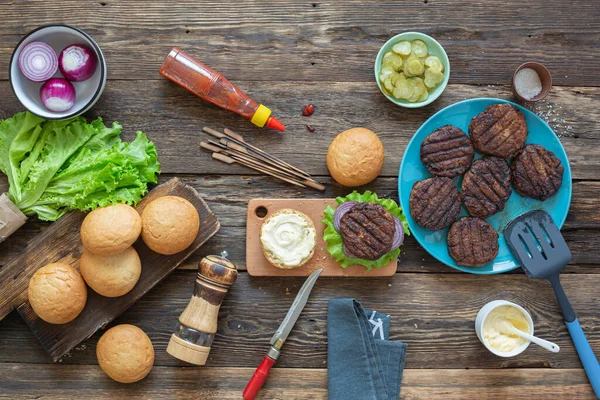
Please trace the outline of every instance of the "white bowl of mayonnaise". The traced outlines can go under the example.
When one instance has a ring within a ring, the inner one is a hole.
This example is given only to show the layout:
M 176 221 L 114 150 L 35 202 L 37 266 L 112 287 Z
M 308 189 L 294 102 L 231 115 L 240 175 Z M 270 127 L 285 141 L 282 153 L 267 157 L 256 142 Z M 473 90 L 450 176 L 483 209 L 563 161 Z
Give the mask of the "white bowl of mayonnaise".
M 488 303 L 478 312 L 475 323 L 476 332 L 479 339 L 489 351 L 498 356 L 503 357 L 513 357 L 521 353 L 529 346 L 530 342 L 518 336 L 506 328 L 507 320 L 516 328 L 531 335 L 534 335 L 534 325 L 530 314 L 522 307 L 514 303 L 503 300 L 496 300 Z

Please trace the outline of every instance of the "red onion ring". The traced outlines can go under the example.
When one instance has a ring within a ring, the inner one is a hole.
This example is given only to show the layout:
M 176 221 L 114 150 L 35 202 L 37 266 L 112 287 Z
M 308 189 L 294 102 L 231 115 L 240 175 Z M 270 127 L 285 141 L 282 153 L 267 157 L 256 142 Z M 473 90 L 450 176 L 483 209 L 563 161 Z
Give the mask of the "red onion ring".
M 404 238 L 404 229 L 403 225 L 397 217 L 394 217 L 395 227 L 395 229 L 393 241 L 390 251 L 392 251 L 398 248 L 402 245 Z
M 341 219 L 354 205 L 359 204 L 356 202 L 346 202 L 340 205 L 339 205 L 335 211 L 333 218 L 334 222 L 334 226 L 335 230 L 339 233 L 340 231 L 340 227 Z
M 350 252 L 345 244 L 343 244 L 343 251 L 346 256 L 352 258 L 358 258 Z
M 42 82 L 51 78 L 56 72 L 58 68 L 58 56 L 52 47 L 45 43 L 41 42 L 32 42 L 23 47 L 18 58 L 18 64 L 21 71 L 26 78 L 34 82 Z

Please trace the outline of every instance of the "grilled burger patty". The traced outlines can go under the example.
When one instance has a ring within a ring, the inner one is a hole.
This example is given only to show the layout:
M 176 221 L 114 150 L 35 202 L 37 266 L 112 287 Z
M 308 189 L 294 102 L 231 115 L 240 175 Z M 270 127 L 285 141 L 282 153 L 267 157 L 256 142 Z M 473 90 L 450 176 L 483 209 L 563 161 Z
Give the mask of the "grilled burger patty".
M 471 140 L 460 128 L 450 125 L 446 125 L 429 134 L 421 144 L 420 151 L 421 160 L 432 175 L 453 178 L 463 174 L 469 168 L 474 156 L 474 149 Z
M 392 245 L 395 231 L 395 223 L 393 217 L 385 208 L 378 204 L 374 203 L 359 203 L 353 207 L 341 218 L 340 225 L 340 233 L 343 239 L 345 250 L 348 256 L 369 260 L 376 260 L 389 251 Z
M 473 267 L 479 267 L 488 263 L 496 257 L 498 253 L 498 235 L 491 225 L 482 219 L 470 217 L 465 217 L 453 223 L 448 232 L 448 250 L 451 257 L 455 260 L 458 265 Z
M 543 201 L 555 194 L 561 186 L 562 182 L 564 168 L 558 158 L 550 151 L 539 145 L 531 144 L 526 146 L 523 150 L 513 161 L 511 165 L 513 184 L 514 188 L 520 195 L 537 199 Z
M 410 196 L 410 210 L 412 218 L 421 226 L 427 229 L 436 230 L 444 229 L 451 225 L 459 215 L 461 204 L 461 196 L 453 181 L 449 178 L 443 177 L 434 177 L 428 179 L 416 182 L 413 186 Z
M 469 133 L 475 147 L 479 152 L 490 155 L 504 158 L 513 157 L 522 149 L 525 144 L 528 132 L 525 118 L 523 114 L 512 105 L 503 103 L 489 106 L 484 111 L 473 118 L 469 125 Z
M 482 159 L 475 161 L 469 170 L 465 175 L 462 184 L 462 191 L 463 201 L 470 214 L 475 217 L 484 219 L 489 217 L 504 209 L 504 207 L 512 192 L 510 185 L 510 168 L 506 161 L 502 158 L 488 156 Z

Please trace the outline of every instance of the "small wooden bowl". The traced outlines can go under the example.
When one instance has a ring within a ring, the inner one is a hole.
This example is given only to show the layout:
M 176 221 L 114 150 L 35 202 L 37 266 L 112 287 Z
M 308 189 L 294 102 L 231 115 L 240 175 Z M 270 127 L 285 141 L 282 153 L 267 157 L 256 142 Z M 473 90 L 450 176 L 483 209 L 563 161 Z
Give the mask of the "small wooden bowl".
M 550 90 L 552 86 L 552 77 L 549 71 L 543 64 L 535 62 L 526 62 L 518 67 L 515 71 L 513 75 L 511 85 L 514 96 L 518 99 L 523 102 L 533 102 L 541 100 L 546 97 Z M 520 70 L 525 68 L 530 68 L 536 71 L 541 81 L 542 89 L 540 93 L 536 96 L 530 99 L 525 98 L 519 94 L 515 87 L 515 79 L 517 74 Z

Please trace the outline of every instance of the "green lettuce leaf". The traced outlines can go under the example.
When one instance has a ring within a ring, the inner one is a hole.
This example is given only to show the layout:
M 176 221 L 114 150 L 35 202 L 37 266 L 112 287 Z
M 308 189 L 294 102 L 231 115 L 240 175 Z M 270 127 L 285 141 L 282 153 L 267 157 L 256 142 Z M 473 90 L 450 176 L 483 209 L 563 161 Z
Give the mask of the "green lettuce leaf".
M 96 133 L 95 129 L 82 118 L 75 118 L 67 121 L 48 121 L 44 123 L 38 139 L 28 157 L 21 161 L 22 171 L 27 171 L 27 174 L 20 173 L 20 192 L 18 197 L 14 190 L 9 190 L 9 195 L 19 208 L 26 209 L 34 204 L 42 195 L 47 185 L 62 165 L 86 142 Z M 24 138 L 16 137 L 11 145 L 10 156 L 12 162 L 14 150 Z M 17 164 L 12 166 L 17 169 Z
M 379 268 L 386 265 L 391 261 L 397 258 L 400 253 L 400 248 L 387 253 L 375 261 L 349 257 L 343 252 L 343 239 L 339 232 L 334 228 L 334 217 L 335 209 L 329 205 L 324 212 L 325 217 L 322 222 L 326 225 L 324 232 L 324 239 L 327 243 L 327 250 L 343 268 L 357 264 L 365 266 L 368 271 L 374 268 Z M 336 200 L 339 205 L 348 201 L 377 203 L 381 205 L 395 217 L 399 219 L 403 226 L 405 234 L 410 234 L 407 221 L 400 207 L 392 199 L 379 199 L 375 193 L 368 191 L 362 194 L 355 191 L 345 197 L 337 197 Z
M 55 220 L 72 209 L 87 211 L 113 204 L 122 203 L 133 205 L 137 204 L 148 191 L 147 183 L 157 183 L 157 175 L 159 171 L 156 148 L 142 132 L 137 132 L 137 138 L 132 143 L 118 142 L 113 147 L 93 151 L 85 147 L 70 161 L 69 166 L 56 175 L 49 183 L 44 193 L 36 203 L 22 211 L 26 214 L 38 214 L 39 219 L 50 220 Z
M 89 124 L 81 117 L 63 121 L 45 121 L 25 111 L 0 123 L 0 169 L 9 176 L 9 198 L 27 215 L 36 215 L 43 220 L 54 221 L 69 211 L 76 209 L 86 211 L 116 203 L 137 204 L 148 191 L 148 183 L 157 183 L 157 176 L 160 172 L 156 148 L 144 133 L 137 131 L 135 140 L 129 143 L 120 141 L 122 126 L 116 122 L 107 128 L 100 117 Z
M 26 155 L 34 146 L 41 131 L 40 125 L 44 120 L 28 112 L 22 112 L 13 117 L 0 122 L 0 170 L 7 175 L 10 188 L 11 186 L 19 199 L 21 190 L 21 172 L 17 166 L 19 161 L 23 159 Z M 15 138 L 20 138 L 15 145 L 14 152 L 11 159 L 11 149 Z

